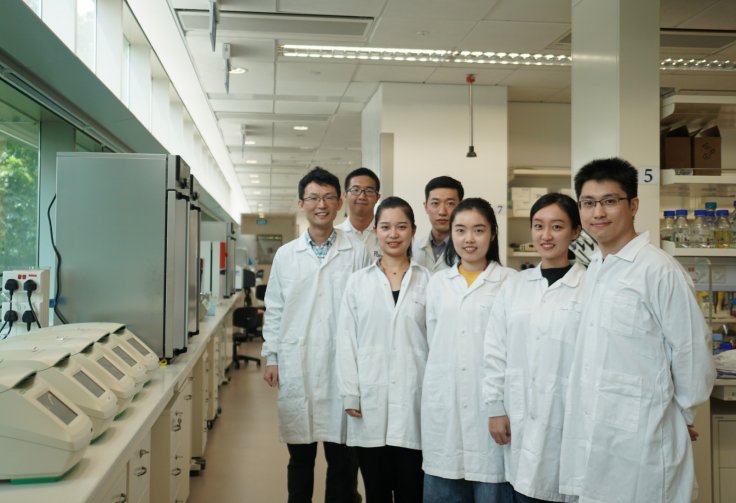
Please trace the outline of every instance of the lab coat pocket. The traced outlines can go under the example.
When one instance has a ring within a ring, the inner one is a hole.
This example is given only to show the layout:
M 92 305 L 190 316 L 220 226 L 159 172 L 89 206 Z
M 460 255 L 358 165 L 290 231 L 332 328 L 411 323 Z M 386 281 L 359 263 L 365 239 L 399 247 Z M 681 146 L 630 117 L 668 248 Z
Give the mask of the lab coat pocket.
M 642 396 L 642 386 L 641 377 L 618 372 L 602 370 L 599 382 L 595 417 L 597 421 L 628 432 L 635 433 L 639 430 L 639 421 Z
M 518 419 L 523 418 L 526 414 L 526 390 L 524 384 L 523 371 L 520 369 L 507 369 L 505 373 L 504 400 L 504 405 L 507 415 L 511 418 Z
M 378 384 L 385 384 L 387 379 L 386 371 L 388 356 L 380 346 L 366 346 L 358 349 L 358 378 L 361 386 L 372 386 Z
M 582 304 L 578 301 L 573 299 L 568 302 L 564 302 L 554 314 L 555 321 L 550 328 L 551 333 L 550 335 L 551 339 L 563 342 L 570 344 L 574 344 L 576 339 L 582 312 Z
M 567 387 L 567 379 L 553 374 L 542 375 L 541 383 L 539 378 L 536 383 L 537 393 L 531 392 L 532 396 L 530 400 L 534 403 L 529 406 L 530 412 L 533 408 L 536 413 L 536 419 L 541 423 L 551 427 L 561 429 L 563 424 L 565 396 Z
M 609 326 L 612 332 L 619 333 L 623 335 L 633 336 L 636 332 L 637 322 L 637 311 L 642 300 L 638 294 L 634 291 L 620 290 L 612 295 L 609 300 L 607 308 L 608 314 L 611 318 Z

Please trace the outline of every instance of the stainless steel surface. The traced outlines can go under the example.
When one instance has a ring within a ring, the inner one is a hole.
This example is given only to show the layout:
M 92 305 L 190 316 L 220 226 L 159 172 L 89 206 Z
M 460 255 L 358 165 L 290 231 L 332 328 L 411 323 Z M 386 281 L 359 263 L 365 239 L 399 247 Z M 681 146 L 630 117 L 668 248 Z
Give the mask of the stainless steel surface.
M 182 184 L 171 170 L 188 173 L 188 167 L 173 156 L 145 154 L 62 153 L 57 156 L 57 199 L 55 233 L 61 258 L 61 294 L 59 309 L 69 322 L 103 321 L 124 323 L 162 357 L 170 358 L 186 346 L 186 272 L 187 188 L 167 195 L 167 186 Z

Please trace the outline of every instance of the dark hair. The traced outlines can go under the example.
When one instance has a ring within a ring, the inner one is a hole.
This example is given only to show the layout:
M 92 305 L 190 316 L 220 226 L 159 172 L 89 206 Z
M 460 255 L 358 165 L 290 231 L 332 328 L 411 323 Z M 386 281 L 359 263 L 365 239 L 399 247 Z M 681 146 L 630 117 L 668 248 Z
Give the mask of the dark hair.
M 377 175 L 371 170 L 365 167 L 359 167 L 348 174 L 345 179 L 344 187 L 346 191 L 350 188 L 350 182 L 352 178 L 360 176 L 365 176 L 371 178 L 375 183 L 376 192 L 380 192 L 380 181 Z
M 464 194 L 464 189 L 461 182 L 449 176 L 442 176 L 431 179 L 425 186 L 425 201 L 429 200 L 429 195 L 432 190 L 443 188 L 456 190 L 459 200 L 463 200 Z
M 374 222 L 374 228 L 376 228 L 381 214 L 385 209 L 401 209 L 409 220 L 413 229 L 416 230 L 415 218 L 413 210 L 408 202 L 399 197 L 392 196 L 383 200 L 377 207 Z M 412 257 L 412 246 L 410 245 L 407 251 L 407 256 Z
M 454 209 L 450 217 L 450 226 L 451 232 L 457 214 L 466 211 L 474 210 L 480 213 L 489 223 L 493 237 L 485 257 L 489 262 L 494 261 L 500 264 L 500 259 L 498 239 L 498 225 L 494 211 L 489 202 L 481 198 L 468 198 L 459 203 Z M 445 257 L 445 261 L 448 266 L 453 266 L 458 256 L 453 243 L 452 238 L 450 238 L 446 249 Z
M 638 196 L 638 173 L 635 167 L 627 161 L 620 158 L 615 157 L 613 158 L 593 160 L 582 167 L 576 174 L 574 179 L 575 191 L 579 200 L 583 185 L 588 181 L 592 180 L 597 182 L 610 181 L 617 182 L 630 200 Z
M 577 229 L 581 228 L 581 221 L 578 207 L 576 202 L 569 196 L 559 193 L 551 193 L 543 195 L 533 205 L 530 212 L 530 223 L 531 223 L 535 214 L 542 209 L 548 206 L 555 204 L 559 206 L 569 217 L 573 229 Z
M 320 167 L 315 167 L 310 171 L 299 181 L 298 188 L 298 195 L 300 200 L 303 200 L 304 196 L 304 191 L 307 185 L 314 183 L 321 186 L 330 186 L 334 187 L 338 196 L 341 194 L 340 183 L 338 178 L 328 171 Z

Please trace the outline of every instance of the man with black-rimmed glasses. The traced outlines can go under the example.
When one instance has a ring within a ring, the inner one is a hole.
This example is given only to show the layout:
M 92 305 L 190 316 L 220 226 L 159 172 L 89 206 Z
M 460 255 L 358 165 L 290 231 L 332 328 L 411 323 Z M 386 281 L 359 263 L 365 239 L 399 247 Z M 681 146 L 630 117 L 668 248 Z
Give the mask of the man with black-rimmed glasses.
M 691 441 L 698 437 L 692 427 L 696 406 L 709 399 L 715 374 L 707 338 L 710 334 L 695 298 L 692 280 L 676 260 L 649 242 L 648 232 L 637 234 L 634 221 L 639 205 L 636 167 L 619 158 L 593 160 L 578 171 L 574 179 L 582 226 L 597 242 L 599 249 L 593 256 L 582 286 L 583 305 L 567 389 L 560 464 L 560 493 L 579 496 L 579 502 L 650 502 L 687 503 L 693 498 L 694 471 Z
M 374 228 L 374 208 L 380 197 L 380 181 L 377 175 L 368 168 L 360 167 L 349 173 L 345 179 L 345 188 L 344 199 L 348 208 L 348 218 L 343 222 L 335 227 L 361 240 L 366 247 L 373 261 L 380 258 L 381 254 Z

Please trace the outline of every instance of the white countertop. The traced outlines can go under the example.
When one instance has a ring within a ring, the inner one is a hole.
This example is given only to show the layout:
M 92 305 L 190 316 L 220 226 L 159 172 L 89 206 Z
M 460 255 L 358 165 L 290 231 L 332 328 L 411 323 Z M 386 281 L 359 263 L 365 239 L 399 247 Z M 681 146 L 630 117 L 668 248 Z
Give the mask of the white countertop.
M 200 323 L 200 334 L 189 339 L 187 352 L 176 357 L 173 363 L 158 370 L 120 418 L 114 421 L 110 428 L 87 449 L 82 460 L 58 482 L 13 485 L 6 481 L 0 482 L 0 502 L 5 503 L 37 503 L 41 501 L 66 501 L 95 503 L 95 496 L 99 497 L 114 481 L 112 476 L 128 458 L 130 448 L 138 443 L 149 431 L 173 396 L 180 383 L 191 371 L 203 352 L 210 337 L 234 304 L 241 302 L 244 294 L 240 293 L 219 301 L 214 315 L 205 317 Z M 1 453 L 6 456 L 13 453 Z

